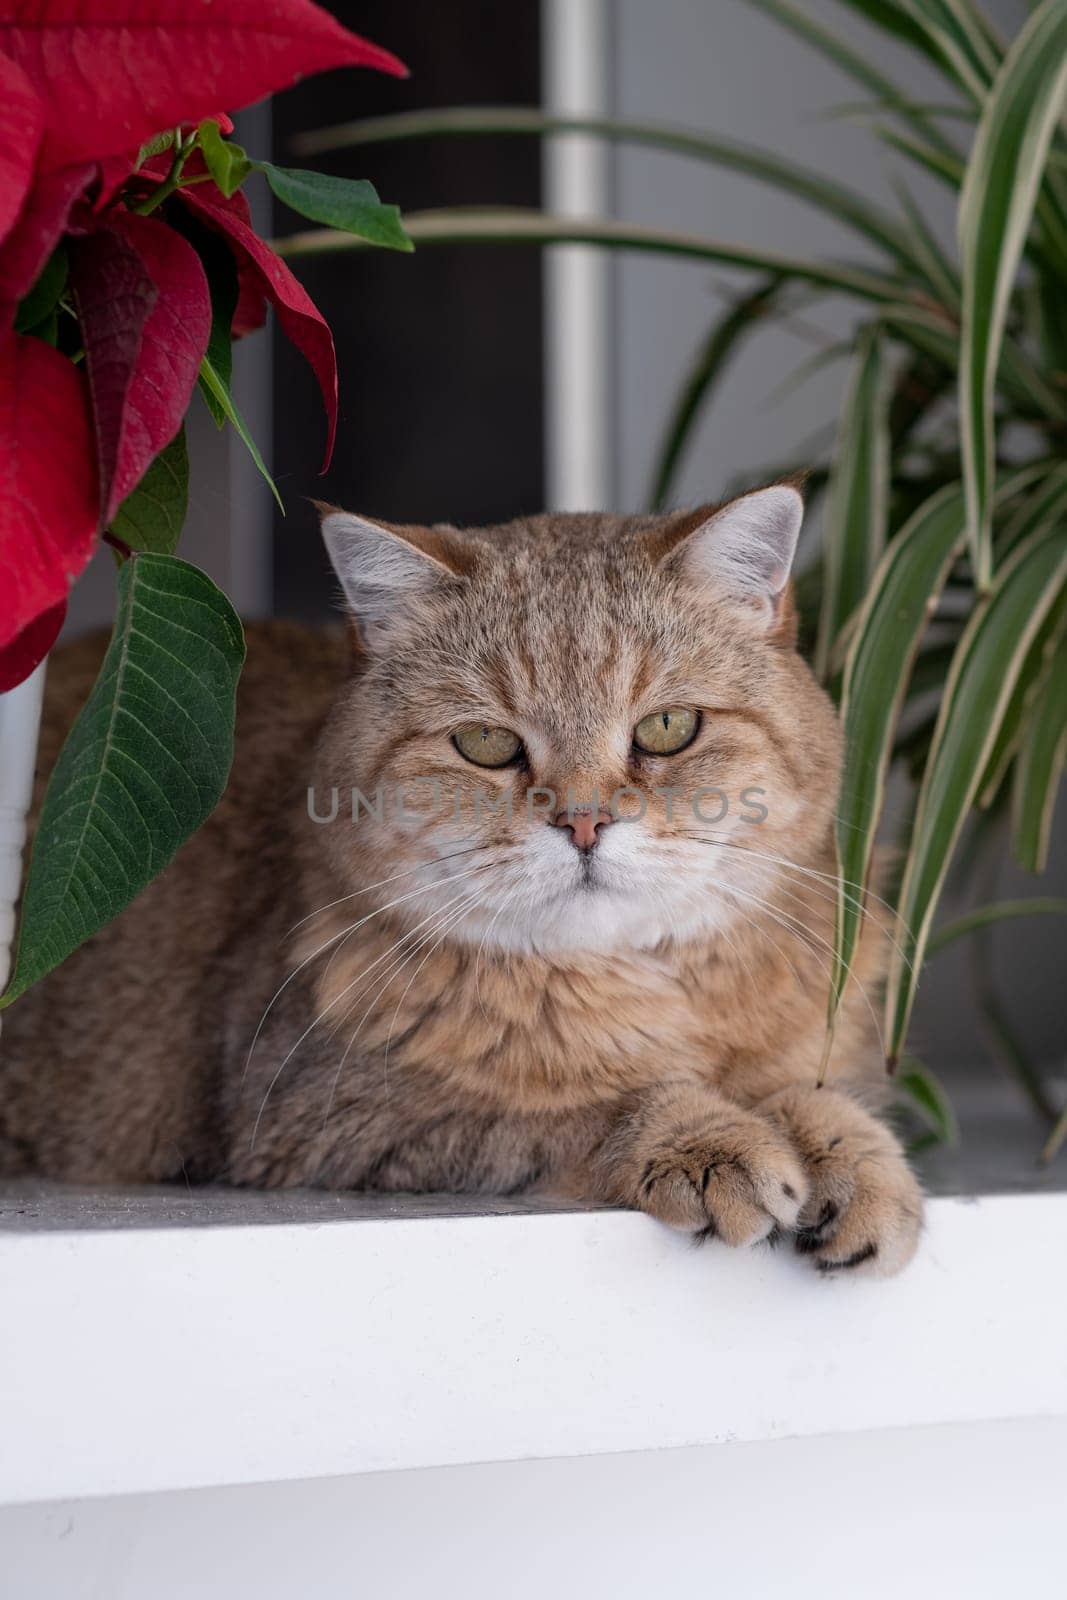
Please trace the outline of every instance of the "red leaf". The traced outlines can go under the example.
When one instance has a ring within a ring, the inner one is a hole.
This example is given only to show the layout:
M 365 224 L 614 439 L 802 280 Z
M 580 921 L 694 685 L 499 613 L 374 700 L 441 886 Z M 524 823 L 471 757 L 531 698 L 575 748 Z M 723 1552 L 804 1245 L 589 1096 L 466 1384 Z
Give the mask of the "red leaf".
M 368 66 L 401 76 L 407 71 L 394 56 L 350 32 L 310 0 L 207 0 L 194 6 L 183 0 L 13 0 L 0 0 L 0 51 L 20 65 L 46 106 L 42 166 L 53 169 L 88 157 L 99 160 L 133 150 L 167 127 L 196 122 L 224 107 L 245 106 L 312 73 L 340 66 Z
M 46 612 L 65 602 L 71 584 L 87 564 L 95 542 L 98 514 L 98 499 L 87 394 L 83 374 L 65 357 L 39 339 L 9 332 L 0 339 L 0 650 L 6 646 Z
M 0 326 L 10 326 L 14 304 L 30 290 L 59 240 L 66 226 L 72 207 L 93 178 L 96 169 L 90 164 L 81 164 L 38 177 L 13 231 L 0 247 L 0 314 L 4 320 Z
M 83 335 L 95 433 L 102 520 L 107 526 L 122 498 L 116 492 L 118 462 L 122 448 L 133 381 L 141 353 L 144 330 L 160 295 L 135 247 L 119 228 L 105 227 L 74 244 L 71 254 L 71 281 Z
M 238 264 L 238 298 L 232 321 L 232 336 L 234 340 L 240 339 L 262 327 L 266 321 L 267 305 L 257 277 L 244 260 Z
M 95 427 L 103 524 L 107 525 L 157 454 L 173 439 L 186 412 L 210 335 L 211 309 L 207 279 L 195 250 L 174 230 L 156 218 L 121 214 L 72 247 L 71 274 L 84 340 Z
M 26 75 L 16 63 L 0 56 L 0 240 L 4 239 L 12 229 L 30 186 L 44 124 L 44 107 Z
M 0 695 L 16 687 L 30 675 L 50 651 L 58 636 L 66 616 L 67 604 L 64 600 L 43 613 L 19 633 L 16 638 L 0 651 Z
M 319 383 L 327 413 L 328 435 L 322 470 L 327 469 L 333 450 L 337 417 L 337 373 L 334 346 L 330 329 L 307 293 L 282 260 L 255 234 L 248 222 L 247 202 L 238 193 L 228 200 L 212 185 L 198 185 L 178 190 L 179 197 L 207 224 L 223 234 L 236 250 L 239 268 L 245 267 L 253 282 L 274 306 L 285 334 L 307 359 Z

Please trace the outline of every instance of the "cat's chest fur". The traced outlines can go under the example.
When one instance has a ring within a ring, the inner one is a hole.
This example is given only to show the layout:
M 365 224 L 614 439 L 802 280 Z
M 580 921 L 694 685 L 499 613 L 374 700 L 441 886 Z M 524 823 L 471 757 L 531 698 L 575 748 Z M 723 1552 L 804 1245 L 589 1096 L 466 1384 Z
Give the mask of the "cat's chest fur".
M 714 1082 L 728 1068 L 739 1041 L 753 1037 L 752 999 L 746 978 L 757 974 L 750 962 L 747 974 L 710 947 L 664 947 L 624 952 L 570 952 L 558 957 L 485 951 L 475 945 L 444 944 L 401 965 L 385 933 L 342 946 L 314 985 L 317 1012 L 349 1062 L 387 1062 L 390 1074 L 423 1075 L 483 1104 L 500 1103 L 515 1111 L 567 1110 L 624 1093 L 672 1071 L 696 1069 Z M 786 995 L 765 995 L 764 1019 L 780 1014 Z

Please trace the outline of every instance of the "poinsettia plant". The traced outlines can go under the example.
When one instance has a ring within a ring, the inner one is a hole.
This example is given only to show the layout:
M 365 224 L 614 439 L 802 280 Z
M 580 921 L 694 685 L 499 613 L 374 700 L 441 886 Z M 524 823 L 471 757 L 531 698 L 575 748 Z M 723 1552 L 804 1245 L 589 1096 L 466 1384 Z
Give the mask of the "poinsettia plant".
M 297 279 L 253 227 L 242 184 L 259 174 L 280 201 L 308 218 L 393 249 L 412 249 L 395 207 L 381 204 L 372 185 L 256 161 L 233 141 L 229 113 L 326 67 L 364 66 L 403 76 L 407 70 L 391 53 L 350 32 L 308 0 L 74 0 L 0 0 L 0 692 L 17 687 L 47 654 L 62 627 L 69 590 L 103 540 L 117 559 L 117 622 L 99 678 L 64 748 L 46 794 L 23 899 L 18 957 L 5 1005 L 132 900 L 210 813 L 223 790 L 232 757 L 234 694 L 244 652 L 241 626 L 227 600 L 202 572 L 175 556 L 186 508 L 189 469 L 182 423 L 198 390 L 219 426 L 233 425 L 268 476 L 234 404 L 230 387 L 232 342 L 263 324 L 269 306 L 317 376 L 327 415 L 324 468 L 332 452 L 337 414 L 337 372 L 331 331 Z

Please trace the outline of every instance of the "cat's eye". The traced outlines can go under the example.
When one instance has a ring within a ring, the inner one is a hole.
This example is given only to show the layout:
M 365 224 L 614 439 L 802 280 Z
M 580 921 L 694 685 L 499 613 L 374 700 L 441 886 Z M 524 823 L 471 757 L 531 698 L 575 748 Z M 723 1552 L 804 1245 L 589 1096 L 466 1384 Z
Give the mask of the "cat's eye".
M 461 726 L 452 734 L 452 742 L 461 755 L 470 762 L 488 768 L 503 767 L 515 760 L 522 750 L 522 744 L 517 735 L 509 729 L 474 723 Z
M 646 716 L 636 725 L 633 735 L 633 742 L 640 751 L 658 755 L 672 755 L 686 748 L 694 739 L 699 727 L 700 719 L 698 713 L 690 709 L 681 707 L 671 707 Z

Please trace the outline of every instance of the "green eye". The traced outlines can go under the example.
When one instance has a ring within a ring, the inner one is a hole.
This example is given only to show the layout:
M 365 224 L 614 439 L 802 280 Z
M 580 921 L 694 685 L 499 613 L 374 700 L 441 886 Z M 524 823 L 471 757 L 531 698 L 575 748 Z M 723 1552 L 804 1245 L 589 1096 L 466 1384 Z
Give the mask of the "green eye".
M 522 749 L 521 741 L 515 733 L 505 728 L 472 723 L 457 729 L 452 736 L 452 742 L 461 755 L 470 762 L 485 767 L 494 768 L 506 766 L 518 756 Z
M 690 709 L 679 707 L 672 707 L 644 717 L 634 729 L 633 740 L 638 749 L 650 754 L 667 755 L 678 753 L 692 742 L 698 730 L 700 721 L 698 713 Z

